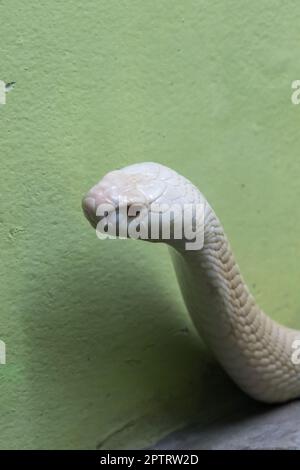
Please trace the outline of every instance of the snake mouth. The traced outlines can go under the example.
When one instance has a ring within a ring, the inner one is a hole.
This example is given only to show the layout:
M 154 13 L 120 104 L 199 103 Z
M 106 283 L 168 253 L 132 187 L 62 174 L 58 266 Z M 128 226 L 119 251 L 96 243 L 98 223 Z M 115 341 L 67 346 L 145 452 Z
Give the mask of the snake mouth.
M 93 227 L 94 228 L 96 228 L 98 221 L 97 222 L 96 209 L 96 202 L 94 198 L 90 197 L 84 197 L 82 200 L 82 207 L 84 215 Z
M 88 195 L 82 199 L 82 207 L 85 218 L 89 221 L 93 228 L 102 232 L 103 230 L 100 229 L 98 224 L 105 219 L 112 218 L 115 225 L 116 233 L 117 238 L 120 232 L 120 226 L 124 221 L 123 217 L 126 213 L 126 224 L 130 224 L 139 214 L 138 207 L 134 204 L 126 204 L 123 206 L 119 206 L 109 203 L 110 207 L 107 211 L 106 209 L 103 214 L 97 215 L 99 205 L 97 206 L 95 198 Z

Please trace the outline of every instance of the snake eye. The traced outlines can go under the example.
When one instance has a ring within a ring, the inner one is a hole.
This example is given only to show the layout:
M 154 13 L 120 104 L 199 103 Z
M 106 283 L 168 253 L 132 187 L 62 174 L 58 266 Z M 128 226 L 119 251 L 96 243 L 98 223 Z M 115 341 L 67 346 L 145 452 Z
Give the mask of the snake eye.
M 133 208 L 132 209 L 132 205 L 127 205 L 126 214 L 127 212 L 127 218 L 130 220 L 134 218 L 135 217 Z
M 128 219 L 133 219 L 139 215 L 142 209 L 140 205 L 136 204 L 128 204 L 127 207 L 127 215 Z

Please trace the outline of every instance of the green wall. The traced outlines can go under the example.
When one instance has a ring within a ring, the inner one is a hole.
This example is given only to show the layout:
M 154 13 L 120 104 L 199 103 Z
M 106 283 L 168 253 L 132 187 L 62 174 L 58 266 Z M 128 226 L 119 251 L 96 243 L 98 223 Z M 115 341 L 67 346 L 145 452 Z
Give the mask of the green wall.
M 0 0 L 1 80 L 18 82 L 14 91 L 7 96 L 7 105 L 0 107 L 1 131 L 0 243 L 1 261 L 0 298 L 1 339 L 7 344 L 7 364 L 0 366 L 0 448 L 103 448 L 147 446 L 171 430 L 195 420 L 202 423 L 232 408 L 245 406 L 246 400 L 212 360 L 192 328 L 178 290 L 166 247 L 121 240 L 99 241 L 81 213 L 81 196 L 105 173 L 113 168 L 141 161 L 154 161 L 171 166 L 198 185 L 211 202 L 225 225 L 243 272 L 260 303 L 275 318 L 300 328 L 299 254 L 300 242 L 299 178 L 300 108 L 291 104 L 291 81 L 300 79 L 299 52 L 300 28 L 300 3 L 295 1 L 226 1 L 134 0 L 46 1 Z

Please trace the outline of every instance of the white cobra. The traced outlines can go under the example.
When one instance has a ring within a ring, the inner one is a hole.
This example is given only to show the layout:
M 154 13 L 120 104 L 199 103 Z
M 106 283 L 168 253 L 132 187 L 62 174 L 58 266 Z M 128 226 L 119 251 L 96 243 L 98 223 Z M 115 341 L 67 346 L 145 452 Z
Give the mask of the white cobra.
M 133 205 L 144 206 L 149 214 L 154 203 L 158 204 L 179 205 L 183 212 L 185 204 L 202 204 L 204 210 L 204 241 L 202 249 L 186 250 L 186 239 L 177 240 L 174 236 L 167 240 L 161 237 L 157 241 L 166 242 L 171 248 L 171 252 L 177 276 L 185 302 L 195 326 L 219 362 L 233 380 L 242 390 L 255 399 L 269 403 L 283 402 L 300 397 L 300 366 L 296 348 L 300 349 L 300 331 L 287 328 L 275 322 L 260 309 L 243 279 L 222 226 L 215 213 L 199 190 L 188 180 L 171 169 L 156 163 L 139 163 L 109 173 L 93 187 L 83 199 L 83 211 L 90 222 L 95 228 L 103 218 L 98 216 L 97 208 L 102 204 L 108 204 L 120 211 L 125 204 L 128 209 Z M 129 221 L 135 218 L 129 216 Z

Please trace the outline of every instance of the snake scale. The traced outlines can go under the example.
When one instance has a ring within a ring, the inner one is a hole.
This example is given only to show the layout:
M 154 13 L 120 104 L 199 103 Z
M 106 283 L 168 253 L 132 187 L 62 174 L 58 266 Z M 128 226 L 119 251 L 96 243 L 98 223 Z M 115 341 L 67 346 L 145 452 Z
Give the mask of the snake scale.
M 266 315 L 257 304 L 244 281 L 223 228 L 217 216 L 200 191 L 188 180 L 173 170 L 157 163 L 142 163 L 132 165 L 110 172 L 86 194 L 82 202 L 84 213 L 94 228 L 101 218 L 97 217 L 96 210 L 100 203 L 111 203 L 117 210 L 125 203 L 129 208 L 131 204 L 143 204 L 150 212 L 152 203 L 178 204 L 183 208 L 184 204 L 204 204 L 204 243 L 202 248 L 197 250 L 185 250 L 185 239 L 153 240 L 165 242 L 169 245 L 178 281 L 188 310 L 196 328 L 221 365 L 237 385 L 252 398 L 267 403 L 280 403 L 300 397 L 300 365 L 292 360 L 294 343 L 300 339 L 300 331 L 287 328 L 279 324 Z

